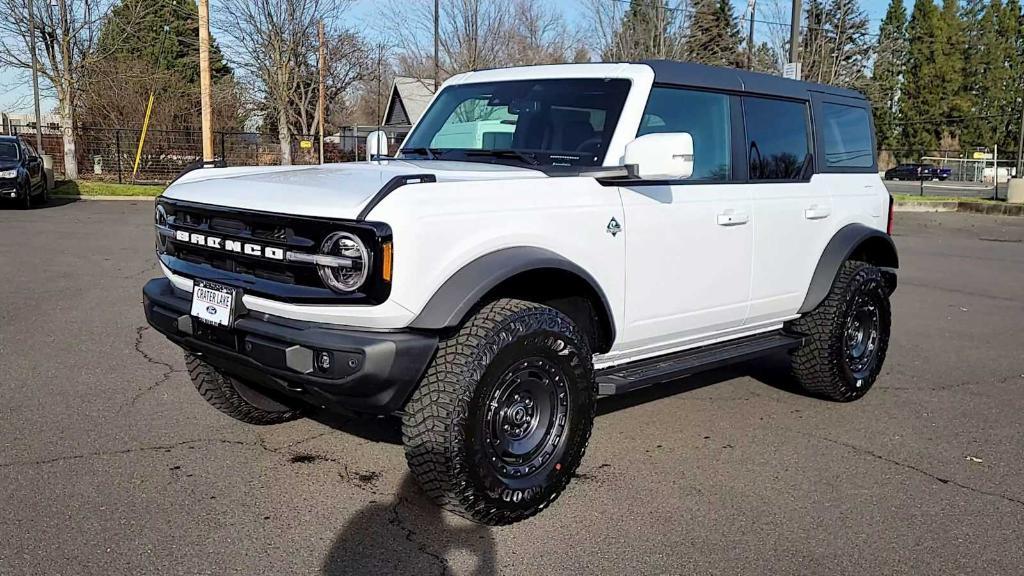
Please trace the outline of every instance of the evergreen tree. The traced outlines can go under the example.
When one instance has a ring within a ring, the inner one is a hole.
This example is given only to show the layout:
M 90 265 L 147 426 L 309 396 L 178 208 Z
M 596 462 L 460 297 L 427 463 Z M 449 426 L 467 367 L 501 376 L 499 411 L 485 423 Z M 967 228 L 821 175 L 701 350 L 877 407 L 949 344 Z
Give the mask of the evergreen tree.
M 741 50 L 742 37 L 729 0 L 695 0 L 693 7 L 693 15 L 687 31 L 685 43 L 685 54 L 690 61 L 712 65 L 736 67 L 744 65 L 745 59 Z
M 971 97 L 970 118 L 964 122 L 962 141 L 970 147 L 1015 147 L 1016 143 L 1010 144 L 1010 132 L 1007 114 L 1014 109 L 1018 96 L 1014 88 L 1019 82 L 1014 76 L 1013 64 L 1017 51 L 1016 38 L 1010 35 L 1019 24 L 1019 8 L 1004 7 L 1000 0 L 990 0 L 981 13 L 977 23 L 979 29 L 976 33 L 977 43 L 968 46 L 967 53 L 970 65 L 970 79 L 967 86 Z M 1014 10 L 1018 14 L 1009 14 Z M 1007 115 L 998 117 L 992 115 Z
M 911 15 L 907 28 L 908 45 L 903 88 L 901 95 L 902 137 L 904 145 L 918 156 L 937 147 L 938 143 L 933 125 L 925 121 L 937 117 L 942 109 L 941 90 L 937 85 L 935 79 L 938 74 L 937 53 L 937 41 L 941 36 L 939 11 L 932 0 L 916 0 Z
M 86 69 L 78 84 L 77 113 L 83 125 L 123 127 L 140 125 L 151 92 L 156 96 L 149 126 L 154 129 L 198 126 L 200 102 L 199 86 L 198 13 L 196 4 L 190 0 L 120 0 L 112 8 L 100 27 L 96 44 L 97 64 Z M 237 129 L 243 122 L 241 96 L 232 72 L 216 42 L 212 40 L 210 54 L 215 127 Z
M 1002 122 L 1000 144 L 1003 149 L 1016 151 L 1019 144 L 1018 136 L 1021 129 L 1021 113 L 1024 106 L 1024 14 L 1019 0 L 1008 0 L 1003 8 L 1000 24 L 1000 37 L 1006 41 L 1007 67 L 1006 85 L 1003 91 L 1003 105 L 1009 115 L 995 120 Z
M 183 82 L 197 84 L 199 80 L 198 11 L 196 3 L 192 0 L 164 0 L 157 4 L 149 0 L 123 0 L 112 8 L 109 16 L 100 29 L 99 50 L 105 57 L 124 58 L 137 63 L 147 63 L 154 69 L 175 71 Z M 225 60 L 215 39 L 211 39 L 210 60 L 212 78 L 217 79 L 229 76 L 232 72 Z
M 755 46 L 753 57 L 753 71 L 771 74 L 781 74 L 778 55 L 768 42 L 762 42 Z
M 677 58 L 679 54 L 679 40 L 675 31 L 677 24 L 677 17 L 674 11 L 668 9 L 661 0 L 631 0 L 629 7 L 624 16 L 621 25 L 610 44 L 602 53 L 602 60 L 607 61 L 627 61 L 651 58 Z
M 906 60 L 907 42 L 906 32 L 907 14 L 902 0 L 891 0 L 884 19 L 881 24 L 875 51 L 876 57 L 869 93 L 872 101 L 879 148 L 892 150 L 901 147 L 899 136 L 900 97 L 903 80 L 902 76 Z
M 944 0 L 939 16 L 939 34 L 936 40 L 936 75 L 934 79 L 941 103 L 941 108 L 935 111 L 935 115 L 944 119 L 930 126 L 943 149 L 958 149 L 959 127 L 960 122 L 950 119 L 963 117 L 969 112 L 970 102 L 965 91 L 964 49 L 966 44 L 964 26 L 960 16 L 958 0 Z

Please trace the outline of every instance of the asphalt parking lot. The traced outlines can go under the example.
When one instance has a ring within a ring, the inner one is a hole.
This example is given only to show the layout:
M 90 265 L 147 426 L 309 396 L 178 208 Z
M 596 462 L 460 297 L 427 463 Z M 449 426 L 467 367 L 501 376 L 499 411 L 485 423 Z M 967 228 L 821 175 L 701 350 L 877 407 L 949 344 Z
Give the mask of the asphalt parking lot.
M 579 476 L 555 506 L 525 523 L 499 529 L 471 525 L 426 503 L 407 473 L 394 422 L 317 418 L 262 429 L 235 422 L 204 403 L 189 383 L 179 351 L 146 326 L 140 303 L 140 286 L 157 272 L 152 255 L 151 202 L 79 202 L 24 211 L 0 210 L 0 574 L 773 574 L 1024 574 L 1024 220 L 962 214 L 900 214 L 895 225 L 903 265 L 894 302 L 894 331 L 887 365 L 874 390 L 856 404 L 833 404 L 801 396 L 787 388 L 785 357 L 704 375 L 604 403 Z

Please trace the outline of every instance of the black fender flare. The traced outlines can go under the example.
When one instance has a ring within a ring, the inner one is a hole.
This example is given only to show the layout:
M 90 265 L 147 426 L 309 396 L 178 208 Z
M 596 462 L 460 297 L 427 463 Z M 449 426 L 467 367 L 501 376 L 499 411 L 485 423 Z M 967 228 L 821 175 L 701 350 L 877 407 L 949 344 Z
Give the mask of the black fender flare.
M 809 312 L 815 308 L 824 300 L 832 286 L 841 265 L 846 261 L 867 241 L 873 244 L 873 263 L 883 268 L 894 269 L 898 268 L 898 255 L 892 238 L 883 231 L 856 223 L 847 225 L 837 231 L 825 248 L 814 271 L 809 288 L 803 303 L 798 312 L 802 314 Z
M 615 332 L 614 317 L 607 297 L 598 282 L 584 269 L 567 259 L 549 250 L 536 247 L 513 247 L 495 251 L 471 261 L 446 280 L 430 299 L 422 310 L 410 324 L 411 328 L 434 330 L 459 326 L 475 305 L 492 290 L 504 281 L 524 272 L 546 269 L 555 269 L 571 273 L 583 279 L 599 297 L 609 323 L 610 339 L 614 342 Z

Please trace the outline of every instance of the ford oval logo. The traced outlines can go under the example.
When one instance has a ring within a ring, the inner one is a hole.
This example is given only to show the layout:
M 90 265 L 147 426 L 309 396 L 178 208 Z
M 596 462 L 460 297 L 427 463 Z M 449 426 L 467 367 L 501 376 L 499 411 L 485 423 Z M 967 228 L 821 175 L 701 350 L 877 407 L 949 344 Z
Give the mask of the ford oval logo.
M 209 305 L 206 309 L 207 312 L 212 315 L 215 315 L 217 311 L 216 307 Z

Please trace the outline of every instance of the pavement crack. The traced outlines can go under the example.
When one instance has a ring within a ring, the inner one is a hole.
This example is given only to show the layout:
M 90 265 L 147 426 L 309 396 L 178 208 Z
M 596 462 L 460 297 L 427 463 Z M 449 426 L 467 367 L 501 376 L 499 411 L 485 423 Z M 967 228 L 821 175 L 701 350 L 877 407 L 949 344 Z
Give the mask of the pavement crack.
M 136 402 L 149 392 L 167 382 L 175 373 L 184 373 L 186 370 L 176 368 L 171 364 L 153 357 L 142 348 L 143 335 L 149 328 L 149 326 L 140 326 L 136 328 L 136 338 L 134 344 L 134 349 L 138 355 L 142 357 L 146 362 L 163 370 L 160 376 L 152 383 L 135 393 L 122 409 L 134 406 Z
M 417 539 L 418 533 L 406 523 L 402 516 L 400 509 L 403 505 L 408 503 L 407 499 L 401 495 L 396 495 L 394 503 L 389 509 L 389 514 L 388 523 L 402 532 L 406 540 L 415 546 L 420 553 L 435 561 L 438 565 L 438 574 L 443 575 L 448 573 L 448 560 L 444 556 L 432 551 L 426 543 L 422 542 Z
M 973 493 L 994 497 L 1024 507 L 1024 500 L 1019 499 L 999 493 L 985 490 L 970 486 L 949 478 L 939 476 L 915 465 L 899 461 L 864 448 L 845 442 L 822 436 L 814 435 L 820 440 L 844 447 L 859 454 L 865 455 L 912 471 L 934 480 L 942 484 L 951 485 Z
M 130 455 L 140 453 L 162 451 L 168 451 L 187 447 L 205 445 L 215 445 L 220 444 L 224 445 L 257 446 L 254 444 L 241 441 L 222 439 L 198 439 L 173 443 L 116 450 L 97 451 L 35 460 L 0 462 L 0 468 L 6 468 L 18 466 L 30 466 L 45 465 L 53 463 L 81 460 L 90 458 L 125 455 Z

